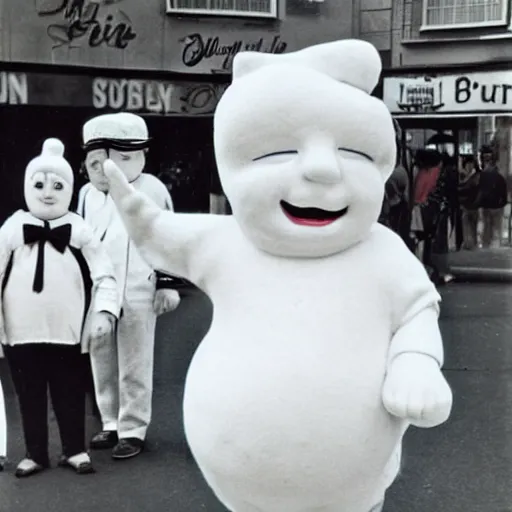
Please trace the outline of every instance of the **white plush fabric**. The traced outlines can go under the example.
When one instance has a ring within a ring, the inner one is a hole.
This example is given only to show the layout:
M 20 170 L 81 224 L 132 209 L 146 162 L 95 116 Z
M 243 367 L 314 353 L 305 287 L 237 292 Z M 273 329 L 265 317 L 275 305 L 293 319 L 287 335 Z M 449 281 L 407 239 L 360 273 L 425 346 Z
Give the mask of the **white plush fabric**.
M 395 145 L 392 118 L 382 102 L 369 96 L 381 70 L 377 52 L 367 42 L 337 41 L 288 55 L 238 54 L 234 61 L 234 82 L 222 97 L 215 115 L 215 150 L 222 183 L 233 209 L 233 216 L 165 213 L 128 183 L 125 176 L 111 160 L 103 166 L 110 183 L 110 192 L 135 243 L 148 262 L 159 270 L 184 276 L 206 292 L 214 304 L 213 323 L 191 362 L 185 388 L 184 417 L 187 439 L 206 480 L 223 503 L 233 512 L 367 512 L 380 503 L 399 469 L 402 436 L 410 423 L 427 428 L 445 422 L 449 415 L 453 396 L 440 370 L 443 360 L 443 346 L 437 322 L 440 298 L 422 266 L 394 233 L 377 224 L 385 182 L 395 164 Z M 338 211 L 337 217 L 324 210 Z
M 83 138 L 84 144 L 96 139 L 136 140 L 143 141 L 148 139 L 148 131 L 147 126 L 143 118 L 135 114 L 130 113 L 120 112 L 121 113 L 104 114 L 94 117 L 83 125 Z

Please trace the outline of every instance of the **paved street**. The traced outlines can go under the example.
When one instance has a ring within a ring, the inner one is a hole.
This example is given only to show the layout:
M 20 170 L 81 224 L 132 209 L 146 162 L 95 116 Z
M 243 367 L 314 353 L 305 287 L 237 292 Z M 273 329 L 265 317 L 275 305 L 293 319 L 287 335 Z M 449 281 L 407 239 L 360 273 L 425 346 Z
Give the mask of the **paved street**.
M 512 512 L 512 325 L 511 321 L 512 299 L 508 285 L 454 284 L 443 289 L 444 302 L 442 320 L 446 349 L 446 374 L 454 390 L 455 406 L 451 421 L 446 425 L 430 430 L 411 429 L 406 437 L 403 472 L 389 494 L 384 512 Z M 98 471 L 96 475 L 78 476 L 66 469 L 53 469 L 26 480 L 16 480 L 12 474 L 15 464 L 23 454 L 19 418 L 4 361 L 0 363 L 0 374 L 6 390 L 10 426 L 9 453 L 10 463 L 6 472 L 0 474 L 0 512 L 48 512 L 52 511 L 109 512 L 116 510 L 127 512 L 224 512 L 203 481 L 194 463 L 186 454 L 181 415 L 182 386 L 188 364 L 197 344 L 208 328 L 211 312 L 210 302 L 202 294 L 192 293 L 185 297 L 177 313 L 166 317 L 158 325 L 158 345 L 156 350 L 154 423 L 150 432 L 149 451 L 133 461 L 112 462 L 108 453 L 93 454 Z M 55 423 L 52 421 L 52 452 L 54 461 L 59 453 Z M 89 415 L 89 433 L 95 428 L 95 420 Z

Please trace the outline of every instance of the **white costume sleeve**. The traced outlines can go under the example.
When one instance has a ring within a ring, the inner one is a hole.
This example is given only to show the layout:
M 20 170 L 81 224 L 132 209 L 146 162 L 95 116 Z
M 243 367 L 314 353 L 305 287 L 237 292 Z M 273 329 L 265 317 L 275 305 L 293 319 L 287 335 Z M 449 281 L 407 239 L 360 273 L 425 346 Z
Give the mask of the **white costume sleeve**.
M 121 170 L 111 161 L 107 160 L 104 164 L 104 168 L 110 183 L 110 193 L 122 218 L 130 237 L 136 245 L 141 255 L 150 266 L 156 270 L 166 274 L 182 276 L 193 283 L 198 285 L 204 271 L 204 263 L 201 259 L 206 246 L 215 243 L 216 228 L 226 219 L 221 216 L 202 214 L 176 214 L 169 211 L 164 211 L 156 202 L 137 190 L 129 184 Z
M 120 309 L 119 292 L 113 265 L 101 242 L 93 234 L 91 229 L 84 223 L 83 228 L 84 232 L 85 242 L 81 248 L 82 253 L 89 267 L 91 279 L 93 284 L 92 299 L 91 307 L 93 312 L 98 312 L 105 311 L 110 313 L 119 318 Z
M 393 310 L 393 334 L 388 355 L 388 362 L 392 361 L 395 357 L 403 353 L 411 352 L 424 354 L 432 357 L 442 366 L 444 357 L 442 340 L 438 322 L 441 298 L 420 261 L 416 258 L 397 235 L 387 230 L 386 237 L 386 250 L 382 256 L 382 269 L 385 276 L 387 288 L 391 297 L 391 302 Z
M 91 186 L 89 182 L 80 189 L 78 197 L 78 201 L 77 208 L 76 212 L 80 217 L 85 218 L 85 198 Z
M 2 385 L 0 380 L 0 457 L 5 458 L 7 453 L 7 425 L 5 405 L 4 395 Z
M 22 226 L 20 219 L 23 215 L 23 211 L 19 210 L 6 220 L 0 229 L 0 287 L 3 285 L 9 260 L 14 249 L 13 240 L 16 234 L 19 236 Z M 3 294 L 0 292 L 0 357 L 3 357 L 2 343 L 5 343 L 5 328 L 3 310 Z

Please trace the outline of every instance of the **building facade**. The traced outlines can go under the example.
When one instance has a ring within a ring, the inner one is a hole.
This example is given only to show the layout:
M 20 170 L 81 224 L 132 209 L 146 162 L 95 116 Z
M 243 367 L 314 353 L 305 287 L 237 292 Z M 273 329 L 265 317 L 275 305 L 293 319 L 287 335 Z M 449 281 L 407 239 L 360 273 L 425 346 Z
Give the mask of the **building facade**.
M 84 120 L 100 113 L 125 110 L 139 113 L 145 117 L 154 140 L 148 159 L 148 170 L 167 180 L 179 211 L 207 211 L 211 176 L 216 174 L 212 144 L 212 115 L 218 101 L 229 82 L 233 56 L 241 50 L 281 53 L 297 50 L 310 45 L 343 38 L 359 36 L 375 43 L 386 65 L 391 65 L 391 49 L 389 0 L 35 0 L 31 2 L 4 0 L 0 3 L 0 123 L 3 132 L 0 138 L 0 174 L 9 187 L 1 201 L 1 219 L 20 205 L 23 173 L 28 160 L 39 152 L 43 140 L 50 136 L 60 137 L 66 145 L 68 158 L 78 173 L 82 160 L 80 132 Z
M 459 152 L 476 153 L 483 143 L 496 143 L 502 173 L 512 174 L 511 157 L 512 117 L 512 41 L 511 0 L 394 0 L 390 11 L 391 21 L 391 67 L 385 71 L 383 79 L 383 98 L 393 115 L 400 119 L 401 125 L 416 133 L 423 132 L 423 144 L 438 131 L 452 133 Z

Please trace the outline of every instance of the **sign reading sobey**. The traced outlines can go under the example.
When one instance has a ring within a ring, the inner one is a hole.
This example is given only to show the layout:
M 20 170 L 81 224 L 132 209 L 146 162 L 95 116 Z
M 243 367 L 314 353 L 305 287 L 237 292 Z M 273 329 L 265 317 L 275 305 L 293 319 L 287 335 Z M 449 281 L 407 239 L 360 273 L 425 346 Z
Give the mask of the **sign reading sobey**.
M 512 70 L 506 71 L 480 72 L 455 75 L 424 76 L 418 77 L 390 77 L 384 79 L 384 89 L 383 100 L 392 113 L 399 115 L 458 113 L 512 112 Z
M 201 82 L 173 82 L 161 80 L 144 80 L 133 78 L 126 79 L 99 77 L 94 78 L 87 75 L 62 75 L 42 73 L 19 73 L 0 70 L 0 105 L 25 105 L 91 107 L 100 110 L 124 110 L 143 113 L 185 115 L 211 115 L 228 84 L 213 84 Z

